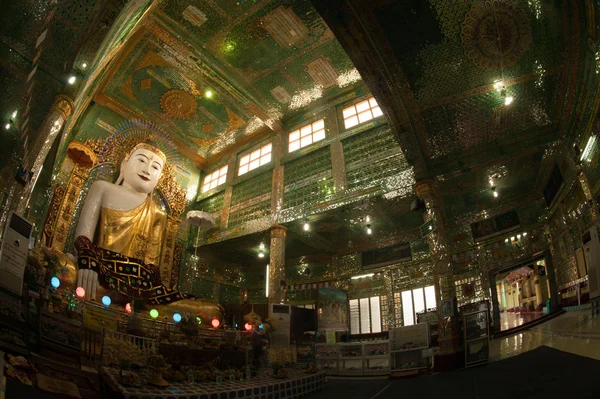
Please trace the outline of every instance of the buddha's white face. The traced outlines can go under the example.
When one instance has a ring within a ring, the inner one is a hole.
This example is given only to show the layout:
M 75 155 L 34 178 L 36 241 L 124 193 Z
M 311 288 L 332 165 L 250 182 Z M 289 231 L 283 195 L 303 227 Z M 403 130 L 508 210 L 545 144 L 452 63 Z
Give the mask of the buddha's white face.
M 151 151 L 144 149 L 137 149 L 126 162 L 122 163 L 122 172 L 124 183 L 128 185 L 134 190 L 141 193 L 148 194 L 152 192 L 155 188 L 162 172 L 164 165 L 163 159 Z

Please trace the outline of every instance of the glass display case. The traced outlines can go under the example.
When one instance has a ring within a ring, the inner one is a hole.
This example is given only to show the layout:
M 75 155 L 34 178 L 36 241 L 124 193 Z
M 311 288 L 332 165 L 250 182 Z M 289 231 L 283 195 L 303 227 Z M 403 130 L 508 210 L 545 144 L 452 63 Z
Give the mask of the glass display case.
M 375 341 L 348 343 L 326 344 L 315 344 L 316 353 L 315 360 L 318 368 L 324 371 L 329 375 L 389 375 L 390 371 L 390 359 L 389 340 L 383 340 L 379 341 Z
M 465 366 L 468 367 L 484 363 L 488 361 L 489 357 L 489 322 L 488 318 L 489 312 L 485 310 L 469 313 L 463 315 L 463 328 L 465 347 Z

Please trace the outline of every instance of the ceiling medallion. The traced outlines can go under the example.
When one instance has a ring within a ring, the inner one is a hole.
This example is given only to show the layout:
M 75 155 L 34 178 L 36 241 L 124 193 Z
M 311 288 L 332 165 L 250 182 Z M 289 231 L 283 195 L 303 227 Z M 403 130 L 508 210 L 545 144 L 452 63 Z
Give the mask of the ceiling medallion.
M 470 10 L 462 24 L 461 39 L 465 55 L 479 68 L 489 70 L 499 70 L 512 66 L 529 49 L 532 39 L 531 26 L 525 12 L 517 6 L 509 3 L 496 1 L 485 1 L 477 4 Z
M 168 91 L 161 96 L 160 103 L 161 107 L 164 113 L 171 117 L 184 120 L 191 118 L 196 114 L 198 105 L 195 97 L 186 91 L 177 89 L 173 89 Z

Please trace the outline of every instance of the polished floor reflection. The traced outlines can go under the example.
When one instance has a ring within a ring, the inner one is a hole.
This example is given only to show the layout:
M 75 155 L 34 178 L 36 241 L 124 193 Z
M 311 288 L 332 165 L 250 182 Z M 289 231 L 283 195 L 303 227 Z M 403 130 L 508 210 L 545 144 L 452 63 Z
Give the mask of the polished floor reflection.
M 600 360 L 600 317 L 592 317 L 590 309 L 570 311 L 537 326 L 510 336 L 491 340 L 490 361 L 495 361 L 520 354 L 544 345 L 567 352 Z
M 522 326 L 522 325 L 536 320 L 542 317 L 546 316 L 546 313 L 540 312 L 522 312 L 518 313 L 506 312 L 502 312 L 500 315 L 500 323 L 501 331 L 503 331 Z

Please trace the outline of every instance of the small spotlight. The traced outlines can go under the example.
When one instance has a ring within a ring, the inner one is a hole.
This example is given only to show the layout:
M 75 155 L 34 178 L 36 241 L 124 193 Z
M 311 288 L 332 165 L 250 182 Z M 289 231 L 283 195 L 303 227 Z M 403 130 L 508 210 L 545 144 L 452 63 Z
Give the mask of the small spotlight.
M 494 191 L 493 194 L 493 195 L 496 199 L 498 196 L 498 192 Z
M 509 105 L 513 102 L 514 98 L 511 96 L 507 96 L 505 99 L 505 105 Z
M 370 222 L 370 216 L 367 215 L 366 218 L 366 222 Z
M 264 256 L 264 253 L 260 252 L 258 255 L 259 258 L 264 258 L 265 254 Z
M 264 243 L 261 242 L 259 246 L 259 250 L 260 248 L 261 250 L 265 248 L 265 247 Z
M 85 63 L 82 63 L 81 67 L 84 69 L 87 68 L 87 63 L 83 62 Z
M 521 238 L 521 234 L 518 234 L 517 237 L 517 239 L 520 239 Z
M 76 77 L 74 76 L 70 76 L 68 80 L 69 85 L 70 84 L 74 84 L 76 81 Z
M 15 110 L 11 115 L 12 118 L 15 118 L 17 115 L 17 111 Z
M 506 244 L 509 240 L 507 237 L 505 240 L 505 242 Z
M 206 98 L 212 98 L 213 96 L 213 92 L 210 90 L 206 90 L 205 95 Z
M 303 227 L 304 229 L 304 231 L 309 231 L 310 227 L 308 222 L 306 222 Z
M 8 130 L 10 129 L 10 123 L 8 123 L 5 125 L 5 129 Z
M 493 179 L 490 178 L 489 181 L 490 186 L 494 186 L 494 182 Z
M 524 237 L 527 236 L 527 232 L 524 232 L 523 235 Z
M 513 236 L 512 235 L 510 239 L 511 241 L 511 242 L 515 240 L 515 237 Z
M 502 82 L 501 80 L 499 81 L 494 82 L 494 89 L 497 89 L 495 90 L 500 91 L 504 86 L 503 80 Z
M 367 234 L 370 234 L 368 235 L 372 234 L 372 231 L 370 225 L 367 225 Z

